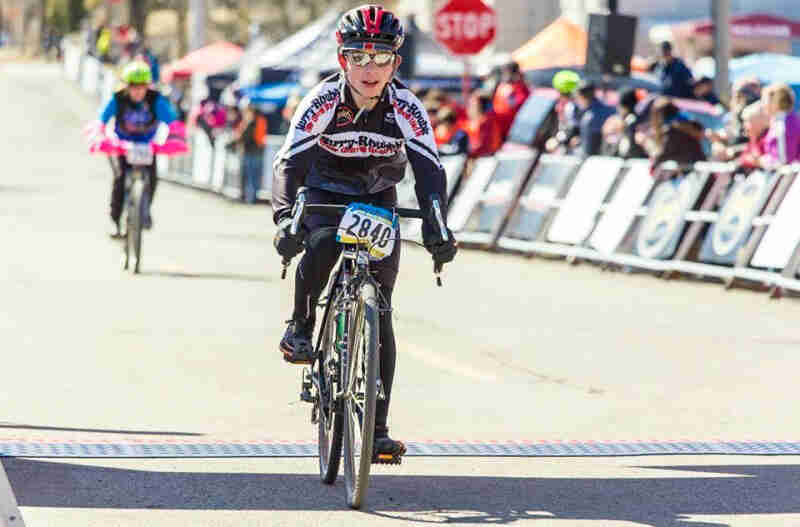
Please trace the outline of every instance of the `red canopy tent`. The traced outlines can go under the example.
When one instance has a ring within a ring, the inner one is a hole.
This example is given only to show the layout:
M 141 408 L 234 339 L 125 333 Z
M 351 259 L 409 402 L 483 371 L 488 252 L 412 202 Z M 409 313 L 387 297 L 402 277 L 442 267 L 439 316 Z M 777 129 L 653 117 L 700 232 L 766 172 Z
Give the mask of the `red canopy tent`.
M 580 25 L 574 23 L 564 17 L 560 17 L 533 37 L 529 41 L 512 53 L 512 59 L 517 62 L 522 70 L 545 69 L 555 67 L 576 67 L 585 65 L 588 35 L 585 29 Z M 631 68 L 635 71 L 646 71 L 649 64 L 642 57 L 634 56 L 631 62 Z
M 173 76 L 185 76 L 200 73 L 210 74 L 219 72 L 238 61 L 243 54 L 243 49 L 237 45 L 224 41 L 220 41 L 198 49 L 178 60 L 170 63 L 163 68 L 162 77 L 165 82 L 169 82 Z
M 754 38 L 800 38 L 800 22 L 787 18 L 765 14 L 754 13 L 745 15 L 731 16 L 730 21 L 731 35 L 735 37 Z M 714 25 L 712 20 L 706 19 L 687 23 L 679 28 L 679 32 L 692 35 L 709 34 L 713 31 Z

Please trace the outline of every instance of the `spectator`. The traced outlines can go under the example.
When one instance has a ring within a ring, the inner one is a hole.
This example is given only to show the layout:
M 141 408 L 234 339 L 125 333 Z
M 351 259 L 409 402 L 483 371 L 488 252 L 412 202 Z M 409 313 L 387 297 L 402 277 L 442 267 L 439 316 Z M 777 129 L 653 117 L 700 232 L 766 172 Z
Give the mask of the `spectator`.
M 185 122 L 190 110 L 190 100 L 189 93 L 191 89 L 191 75 L 182 72 L 178 72 L 173 75 L 170 85 L 168 97 L 178 113 L 178 119 Z
M 783 83 L 776 83 L 766 87 L 762 93 L 762 99 L 770 124 L 764 141 L 765 145 L 765 152 L 761 159 L 761 166 L 768 169 L 794 162 L 798 159 L 800 152 L 800 119 L 794 111 L 794 93 L 788 85 Z
M 189 119 L 191 126 L 197 126 L 205 131 L 210 141 L 213 145 L 218 134 L 223 131 L 228 122 L 226 109 L 222 104 L 210 97 L 203 100 L 191 111 Z
M 289 96 L 285 105 L 281 111 L 282 121 L 281 125 L 277 133 L 284 136 L 288 133 L 292 118 L 298 105 L 302 101 L 302 97 L 298 93 L 294 93 Z
M 434 134 L 438 149 L 439 155 L 447 155 L 468 154 L 469 150 L 469 138 L 466 132 L 458 125 L 455 111 L 449 107 L 444 107 L 439 110 L 436 117 L 438 124 L 435 128 Z
M 604 124 L 603 130 L 605 149 L 604 153 L 625 159 L 648 157 L 646 152 L 637 139 L 637 128 L 641 120 L 635 111 L 638 101 L 635 91 L 631 89 L 626 89 L 621 92 L 616 115 L 608 118 Z
M 696 99 L 701 100 L 713 105 L 721 104 L 721 102 L 717 95 L 713 91 L 713 84 L 712 79 L 706 76 L 703 76 L 693 84 L 693 94 Z
M 661 80 L 662 88 L 662 94 L 666 96 L 684 98 L 693 98 L 693 81 L 691 72 L 683 61 L 679 58 L 673 56 L 672 51 L 672 43 L 664 41 L 661 46 L 661 51 L 662 55 L 660 60 L 653 64 L 651 68 Z
M 578 86 L 575 92 L 574 114 L 570 117 L 569 127 L 565 138 L 573 154 L 585 157 L 600 154 L 603 140 L 602 129 L 605 122 L 614 113 L 614 109 L 601 102 L 596 96 L 596 87 L 594 83 L 584 79 Z
M 501 137 L 504 141 L 512 125 L 514 118 L 521 107 L 530 94 L 530 90 L 520 70 L 519 65 L 515 62 L 511 62 L 504 67 L 502 79 L 494 94 L 493 101 L 493 107 L 497 116 Z
M 491 95 L 480 91 L 470 98 L 467 110 L 468 120 L 465 127 L 469 138 L 469 155 L 475 157 L 491 155 L 499 149 L 502 143 L 499 126 L 494 112 L 491 107 Z
M 573 97 L 575 90 L 580 82 L 580 77 L 576 72 L 569 70 L 563 70 L 558 72 L 553 77 L 552 82 L 553 88 L 560 94 L 555 107 L 558 118 L 558 130 L 554 137 L 549 138 L 545 145 L 545 149 L 549 152 L 554 152 L 565 147 L 568 142 L 568 136 L 574 131 L 578 129 L 577 121 L 579 117 L 580 111 L 576 106 Z
M 749 138 L 749 141 L 738 157 L 738 164 L 743 168 L 748 169 L 761 168 L 761 157 L 765 152 L 765 139 L 769 124 L 769 120 L 763 104 L 758 101 L 746 107 L 742 113 L 745 131 Z M 730 152 L 732 158 L 735 152 Z M 728 147 L 732 150 L 736 147 Z
M 267 129 L 266 118 L 258 114 L 254 106 L 247 98 L 243 98 L 240 103 L 242 114 L 241 120 L 234 129 L 232 143 L 241 149 L 242 157 L 242 165 L 241 169 L 242 179 L 242 199 L 247 203 L 255 203 L 260 184 L 263 167 L 264 148 L 266 143 Z
M 650 112 L 650 136 L 646 146 L 652 161 L 652 166 L 656 168 L 665 161 L 674 161 L 682 165 L 689 165 L 706 159 L 702 146 L 702 140 L 704 136 L 704 130 L 701 124 L 690 119 L 677 108 L 670 98 L 661 96 L 653 102 Z

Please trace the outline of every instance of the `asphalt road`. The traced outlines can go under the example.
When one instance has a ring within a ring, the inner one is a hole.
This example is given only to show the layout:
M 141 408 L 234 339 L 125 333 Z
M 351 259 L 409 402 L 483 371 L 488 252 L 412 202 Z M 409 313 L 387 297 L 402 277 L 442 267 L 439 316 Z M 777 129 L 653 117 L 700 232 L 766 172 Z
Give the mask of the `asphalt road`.
M 98 108 L 53 66 L 28 64 L 0 64 L 0 89 L 7 124 L 1 133 L 0 220 L 5 226 L 0 235 L 0 328 L 3 365 L 0 392 L 0 437 L 28 440 L 309 440 L 315 437 L 306 406 L 298 402 L 299 369 L 284 364 L 276 349 L 291 305 L 291 281 L 280 281 L 280 262 L 271 247 L 273 228 L 268 207 L 243 205 L 165 183 L 160 186 L 154 207 L 155 229 L 145 236 L 143 274 L 135 278 L 119 271 L 119 247 L 105 237 L 110 172 L 105 159 L 88 157 L 80 130 Z M 390 424 L 393 436 L 403 439 L 494 440 L 800 439 L 796 408 L 800 302 L 788 298 L 777 303 L 751 291 L 725 291 L 717 285 L 600 271 L 591 266 L 463 250 L 444 274 L 445 288 L 436 289 L 426 252 L 405 246 L 395 301 L 399 354 Z M 663 456 L 630 458 L 408 458 L 400 468 L 376 468 L 365 511 L 348 511 L 341 481 L 332 488 L 319 484 L 315 459 L 4 459 L 3 464 L 27 526 L 203 526 L 481 524 L 581 526 L 625 526 L 800 525 L 800 469 L 797 457 L 715 456 Z

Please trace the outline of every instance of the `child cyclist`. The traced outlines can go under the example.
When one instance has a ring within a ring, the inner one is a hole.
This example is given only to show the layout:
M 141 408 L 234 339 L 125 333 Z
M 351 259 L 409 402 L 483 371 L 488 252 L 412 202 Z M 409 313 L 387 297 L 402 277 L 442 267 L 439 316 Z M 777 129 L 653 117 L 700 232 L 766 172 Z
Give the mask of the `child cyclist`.
M 420 206 L 430 217 L 423 223 L 423 239 L 437 266 L 452 261 L 457 249 L 452 236 L 444 240 L 431 212 L 433 198 L 438 197 L 446 219 L 446 178 L 439 158 L 430 120 L 422 104 L 408 88 L 394 77 L 401 60 L 398 51 L 404 39 L 403 27 L 395 15 L 377 5 L 364 5 L 344 13 L 337 26 L 338 60 L 342 71 L 325 79 L 306 96 L 295 111 L 283 148 L 276 154 L 273 187 L 274 220 L 279 227 L 274 242 L 278 254 L 288 259 L 306 249 L 296 272 L 294 310 L 279 348 L 287 362 L 305 364 L 313 362 L 314 352 L 311 342 L 318 299 L 338 258 L 340 249 L 334 232 L 323 228 L 337 224 L 336 220 L 322 215 L 308 214 L 298 235 L 291 235 L 291 211 L 299 186 L 307 187 L 307 202 L 348 205 L 357 202 L 391 209 L 397 202 L 396 184 L 402 180 L 408 163 L 412 166 L 416 182 L 415 189 Z M 388 437 L 387 417 L 395 366 L 396 348 L 390 312 L 382 312 L 380 319 L 380 373 L 386 397 L 377 401 L 374 453 L 400 456 L 407 450 L 403 443 Z M 399 265 L 400 245 L 396 244 L 392 253 L 371 267 L 380 286 L 380 295 L 389 309 Z
M 103 139 L 92 147 L 93 151 L 116 153 L 115 145 L 119 140 L 137 143 L 149 143 L 155 136 L 160 122 L 169 126 L 169 135 L 166 142 L 159 146 L 159 153 L 180 153 L 186 151 L 185 128 L 182 122 L 177 120 L 177 113 L 168 99 L 151 87 L 152 77 L 150 67 L 143 61 L 133 61 L 124 68 L 121 77 L 125 87 L 115 93 L 102 110 L 99 122 L 94 123 L 96 139 Z M 123 202 L 125 174 L 130 167 L 124 155 L 119 155 L 118 160 L 119 171 L 114 176 L 110 201 L 111 235 L 117 238 L 120 234 L 120 227 L 119 223 Z M 149 181 L 151 206 L 157 185 L 157 177 L 154 155 L 152 164 L 145 167 Z M 152 216 L 149 209 L 143 220 L 144 228 L 152 228 Z M 113 117 L 115 121 L 113 133 L 108 133 L 105 127 Z

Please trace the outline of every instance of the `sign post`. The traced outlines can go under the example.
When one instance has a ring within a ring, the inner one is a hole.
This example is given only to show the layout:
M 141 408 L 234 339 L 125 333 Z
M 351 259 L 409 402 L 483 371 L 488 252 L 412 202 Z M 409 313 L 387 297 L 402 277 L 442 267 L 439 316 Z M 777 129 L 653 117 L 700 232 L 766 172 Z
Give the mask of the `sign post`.
M 469 75 L 469 66 L 467 57 L 479 53 L 483 48 L 494 40 L 496 29 L 496 17 L 494 9 L 480 0 L 450 0 L 435 13 L 435 38 L 454 55 L 463 56 L 464 64 L 463 91 L 464 103 L 467 104 L 471 85 Z

